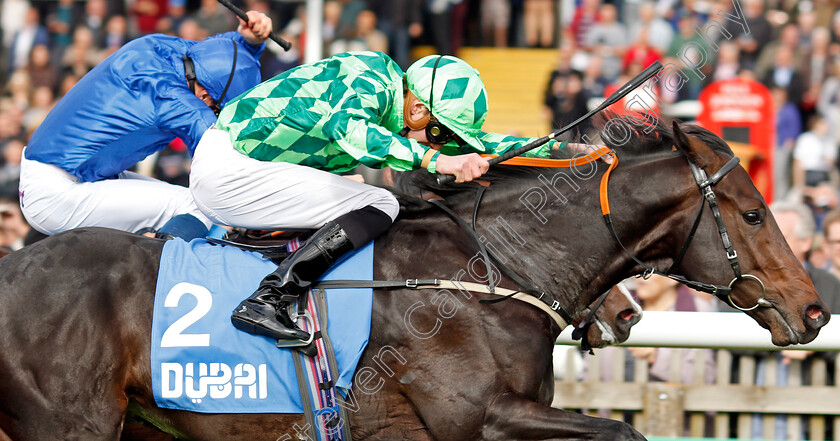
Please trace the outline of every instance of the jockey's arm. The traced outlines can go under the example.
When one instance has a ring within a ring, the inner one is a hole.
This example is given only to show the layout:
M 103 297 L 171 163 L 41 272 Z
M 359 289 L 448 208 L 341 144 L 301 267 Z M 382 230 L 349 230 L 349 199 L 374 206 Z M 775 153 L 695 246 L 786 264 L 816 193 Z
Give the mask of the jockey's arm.
M 186 144 L 191 155 L 205 131 L 213 126 L 217 118 L 209 106 L 196 104 L 197 99 L 188 89 L 171 87 L 164 90 L 158 96 L 157 126 L 161 131 L 172 134 L 173 138 L 178 137 Z
M 558 142 L 550 139 L 546 144 L 525 153 L 521 156 L 548 158 L 552 150 L 565 150 L 569 152 L 570 156 L 589 153 L 605 147 L 604 145 L 579 143 L 573 142 Z M 513 149 L 521 147 L 537 139 L 538 138 L 523 138 L 492 133 L 488 133 L 482 132 L 480 138 L 483 143 L 488 149 L 490 153 L 499 155 Z M 604 161 L 610 163 L 611 159 L 605 156 Z
M 239 26 L 237 30 L 242 37 L 249 43 L 256 46 L 261 45 L 269 36 L 273 29 L 273 25 L 272 20 L 265 14 L 254 10 L 245 12 L 249 19 L 247 23 L 239 17 Z
M 247 27 L 244 28 L 240 23 L 240 31 L 233 31 L 217 34 L 209 38 L 224 38 L 233 40 L 238 43 L 241 49 L 239 50 L 245 49 L 256 59 L 260 58 L 265 47 L 265 38 L 260 39 Z M 248 11 L 249 17 L 255 11 Z M 269 17 L 265 17 L 269 22 L 268 26 L 271 26 Z M 261 12 L 256 14 L 264 16 Z M 252 22 L 249 19 L 249 26 Z
M 485 132 L 481 132 L 479 137 L 486 150 L 478 153 L 500 155 L 510 150 L 518 148 L 536 140 L 539 138 L 529 138 Z M 550 151 L 557 143 L 551 139 L 550 141 L 537 148 L 526 152 L 523 156 L 548 158 L 550 155 Z
M 443 146 L 439 155 L 433 156 L 427 167 L 430 172 L 455 175 L 457 183 L 470 181 L 483 175 L 490 168 L 487 159 L 483 158 L 478 154 L 501 154 L 509 150 L 521 147 L 537 138 L 525 138 L 485 132 L 481 132 L 479 138 L 485 147 L 485 151 L 478 151 L 470 145 L 459 146 L 454 140 Z M 526 156 L 549 157 L 550 147 L 554 144 L 554 140 L 525 154 Z

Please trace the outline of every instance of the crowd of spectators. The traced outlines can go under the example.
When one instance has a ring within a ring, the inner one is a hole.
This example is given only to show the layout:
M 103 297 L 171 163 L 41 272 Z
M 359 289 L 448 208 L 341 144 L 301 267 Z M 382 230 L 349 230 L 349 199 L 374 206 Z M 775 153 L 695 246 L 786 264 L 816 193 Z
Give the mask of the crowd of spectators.
M 772 92 L 777 115 L 776 198 L 807 203 L 812 209 L 818 229 L 826 212 L 838 208 L 838 186 L 837 149 L 840 142 L 840 0 L 729 0 L 325 0 L 323 38 L 325 56 L 348 50 L 377 50 L 389 53 L 404 69 L 411 63 L 411 48 L 417 45 L 434 45 L 439 53 L 455 54 L 461 46 L 557 47 L 557 69 L 549 76 L 544 98 L 556 128 L 586 113 L 589 99 L 604 96 L 624 79 L 655 60 L 673 64 L 692 73 L 691 62 L 703 76 L 686 74 L 686 82 L 678 91 L 659 90 L 663 104 L 695 99 L 710 82 L 743 76 L 763 82 Z M 129 40 L 155 31 L 195 40 L 237 28 L 237 18 L 215 0 L 1 0 L 0 5 L 0 169 L 0 187 L 15 183 L 21 152 L 28 139 L 55 102 L 91 68 Z M 269 13 L 281 35 L 294 44 L 289 53 L 270 43 L 261 60 L 264 79 L 301 63 L 306 36 L 306 17 L 304 0 L 240 0 L 240 6 Z M 141 170 L 173 183 L 186 183 L 188 161 L 182 144 L 174 142 L 170 149 L 139 166 Z M 823 265 L 829 252 L 819 235 L 814 241 L 813 259 Z M 697 51 L 685 50 L 690 44 L 704 46 L 708 59 L 696 60 Z M 744 17 L 747 26 L 726 17 Z
M 605 96 L 628 78 L 655 60 L 678 67 L 685 74 L 684 83 L 676 91 L 659 87 L 658 105 L 697 100 L 704 87 L 713 82 L 739 77 L 762 82 L 772 93 L 776 115 L 775 198 L 803 202 L 810 205 L 815 213 L 818 226 L 823 213 L 838 206 L 837 190 L 840 185 L 837 164 L 837 149 L 840 140 L 840 2 L 829 0 L 813 0 L 797 2 L 778 0 L 728 0 L 710 1 L 688 0 L 622 0 L 618 1 L 580 0 L 576 2 L 563 2 L 558 43 L 558 63 L 547 84 L 544 103 L 556 129 L 586 113 L 591 99 Z

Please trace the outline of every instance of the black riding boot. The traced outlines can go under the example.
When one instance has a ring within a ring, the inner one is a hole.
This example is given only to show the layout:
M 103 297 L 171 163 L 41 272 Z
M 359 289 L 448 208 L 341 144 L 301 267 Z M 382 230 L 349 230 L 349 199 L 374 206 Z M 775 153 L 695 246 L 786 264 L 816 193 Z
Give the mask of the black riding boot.
M 276 271 L 264 278 L 256 292 L 242 302 L 234 311 L 231 318 L 233 325 L 240 330 L 281 340 L 305 340 L 309 338 L 309 334 L 297 328 L 287 312 L 287 306 L 307 290 L 312 282 L 321 276 L 339 259 L 354 248 L 346 233 L 337 222 L 329 222 L 315 233 L 296 251 L 282 262 Z

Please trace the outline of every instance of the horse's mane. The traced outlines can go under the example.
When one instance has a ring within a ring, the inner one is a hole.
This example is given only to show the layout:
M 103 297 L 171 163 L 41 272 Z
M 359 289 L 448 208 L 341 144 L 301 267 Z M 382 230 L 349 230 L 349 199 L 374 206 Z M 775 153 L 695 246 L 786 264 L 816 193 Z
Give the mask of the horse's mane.
M 622 143 L 610 136 L 610 130 L 602 128 L 599 141 L 617 152 L 622 162 L 642 161 L 668 154 L 673 154 L 674 136 L 672 129 L 660 120 L 653 126 L 640 127 L 639 123 L 622 116 L 608 114 L 596 118 L 596 127 L 613 127 L 616 132 L 622 131 L 618 124 L 633 134 Z M 427 192 L 435 193 L 449 200 L 462 193 L 473 195 L 479 184 L 474 182 L 459 184 L 450 183 L 442 185 L 437 183 L 437 175 L 431 174 L 424 170 L 416 170 L 412 172 L 395 174 L 395 193 L 415 196 Z M 551 169 L 521 166 L 504 166 L 493 166 L 480 180 L 491 184 L 504 184 L 512 187 L 523 182 L 531 180 L 538 175 L 549 173 Z M 694 124 L 680 123 L 680 128 L 685 134 L 702 142 L 715 151 L 733 157 L 731 149 L 721 138 L 706 129 Z M 552 157 L 558 159 L 571 159 L 575 153 L 564 150 L 552 152 Z M 568 141 L 584 143 L 579 135 Z

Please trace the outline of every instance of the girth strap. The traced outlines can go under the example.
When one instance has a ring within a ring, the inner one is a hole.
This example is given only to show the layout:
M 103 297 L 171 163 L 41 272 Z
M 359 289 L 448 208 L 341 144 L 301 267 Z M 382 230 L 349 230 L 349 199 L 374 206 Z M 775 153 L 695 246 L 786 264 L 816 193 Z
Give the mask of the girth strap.
M 363 288 L 390 289 L 449 289 L 511 297 L 530 304 L 542 310 L 556 323 L 561 330 L 568 326 L 571 320 L 566 320 L 548 305 L 530 294 L 494 286 L 492 292 L 489 286 L 472 282 L 452 281 L 433 279 L 408 279 L 404 281 L 384 281 L 340 280 L 320 281 L 313 284 L 313 288 L 320 289 Z
M 442 280 L 436 279 L 407 279 L 404 281 L 388 281 L 374 280 L 370 281 L 360 280 L 331 280 L 314 282 L 313 287 L 319 289 L 338 289 L 361 288 L 386 289 L 401 289 L 405 288 L 412 289 L 424 288 L 429 286 L 434 287 L 440 286 Z

